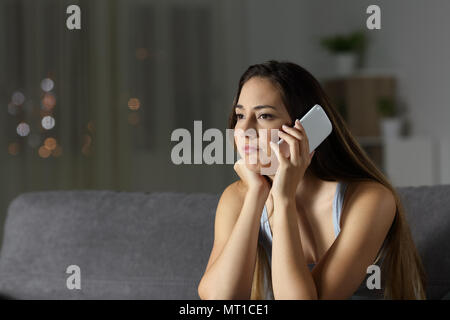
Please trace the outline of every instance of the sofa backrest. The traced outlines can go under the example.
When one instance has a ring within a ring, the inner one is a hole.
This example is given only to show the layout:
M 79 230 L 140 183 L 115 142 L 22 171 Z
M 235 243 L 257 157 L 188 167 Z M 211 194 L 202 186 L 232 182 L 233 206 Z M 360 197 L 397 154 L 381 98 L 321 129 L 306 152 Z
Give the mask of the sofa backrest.
M 9 206 L 0 258 L 0 292 L 13 298 L 28 299 L 198 299 L 197 286 L 206 265 L 212 245 L 215 210 L 220 196 L 213 194 L 154 193 L 141 193 L 106 191 L 53 191 L 24 193 L 15 198 Z M 66 281 L 73 273 L 66 273 L 67 268 L 72 265 L 80 266 L 81 289 L 67 289 Z
M 406 217 L 415 243 L 423 262 L 427 276 L 427 299 L 442 299 L 446 295 L 446 299 L 450 299 L 450 185 L 438 185 L 434 186 L 408 187 L 397 188 L 399 194 L 403 201 L 406 213 Z

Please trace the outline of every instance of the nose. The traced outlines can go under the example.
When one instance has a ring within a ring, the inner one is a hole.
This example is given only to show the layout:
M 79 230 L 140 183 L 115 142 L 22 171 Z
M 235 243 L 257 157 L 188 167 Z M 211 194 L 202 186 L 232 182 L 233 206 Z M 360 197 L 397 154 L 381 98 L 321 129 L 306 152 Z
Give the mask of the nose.
M 239 136 L 243 138 L 248 137 L 251 139 L 254 139 L 258 137 L 258 130 L 256 127 L 254 122 L 249 119 L 250 120 L 241 121 L 240 125 L 239 126 L 235 128 L 235 135 Z
M 241 138 L 242 139 L 249 140 L 253 140 L 258 138 L 257 130 L 255 128 L 251 128 L 251 127 L 249 128 L 236 128 L 235 131 L 235 136 L 237 136 Z M 249 139 L 244 139 L 247 138 Z

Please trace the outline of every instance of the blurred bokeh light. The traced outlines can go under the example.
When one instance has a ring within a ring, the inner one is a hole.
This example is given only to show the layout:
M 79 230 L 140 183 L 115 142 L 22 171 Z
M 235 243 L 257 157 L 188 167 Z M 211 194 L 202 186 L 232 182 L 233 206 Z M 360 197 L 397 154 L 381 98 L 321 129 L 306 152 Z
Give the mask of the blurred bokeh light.
M 43 128 L 49 130 L 53 128 L 55 124 L 55 119 L 51 116 L 45 116 L 44 118 L 43 116 L 41 123 Z
M 28 124 L 24 122 L 20 122 L 22 123 L 19 123 L 16 130 L 18 135 L 23 136 L 27 136 L 30 132 L 30 128 Z
M 140 102 L 138 98 L 130 98 L 128 102 L 128 105 L 129 109 L 134 111 L 139 109 L 140 105 Z

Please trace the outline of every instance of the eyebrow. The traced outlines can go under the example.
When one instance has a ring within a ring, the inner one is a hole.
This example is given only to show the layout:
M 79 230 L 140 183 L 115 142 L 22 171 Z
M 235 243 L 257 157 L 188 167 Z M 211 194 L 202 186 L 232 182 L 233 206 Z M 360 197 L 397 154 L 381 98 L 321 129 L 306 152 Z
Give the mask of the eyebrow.
M 270 108 L 276 110 L 277 110 L 274 106 L 268 105 L 258 105 L 253 107 L 253 109 L 257 110 L 260 109 Z M 245 108 L 242 105 L 238 104 L 234 106 L 234 108 L 243 109 Z

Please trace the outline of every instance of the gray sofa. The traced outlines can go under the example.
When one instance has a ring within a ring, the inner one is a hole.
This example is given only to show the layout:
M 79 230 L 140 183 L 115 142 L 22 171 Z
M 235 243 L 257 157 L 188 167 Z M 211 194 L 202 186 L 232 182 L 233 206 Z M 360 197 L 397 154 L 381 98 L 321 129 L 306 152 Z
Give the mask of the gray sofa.
M 13 299 L 198 299 L 197 286 L 206 265 L 213 242 L 214 222 L 215 211 L 220 195 L 204 193 L 159 193 L 76 190 L 72 191 L 52 191 L 24 193 L 16 197 L 9 205 L 4 230 L 4 237 L 0 255 L 0 296 Z M 450 185 L 443 186 L 398 188 L 407 210 L 407 217 L 417 246 L 425 264 L 428 278 L 428 299 L 449 298 L 450 281 Z M 80 266 L 81 289 L 68 289 L 66 281 L 72 275 L 65 272 L 70 265 Z

